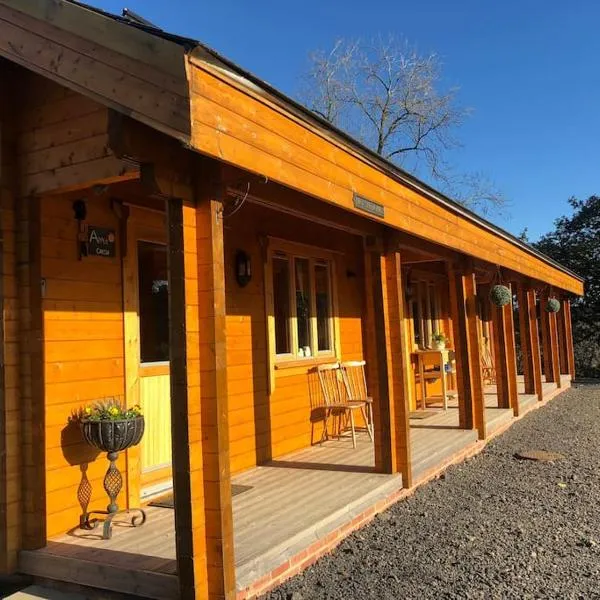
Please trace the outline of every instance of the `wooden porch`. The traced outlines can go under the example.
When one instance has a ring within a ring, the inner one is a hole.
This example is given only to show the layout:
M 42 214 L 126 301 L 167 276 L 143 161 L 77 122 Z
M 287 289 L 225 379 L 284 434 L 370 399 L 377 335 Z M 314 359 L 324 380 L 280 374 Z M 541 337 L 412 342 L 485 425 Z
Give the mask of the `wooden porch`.
M 236 580 L 238 593 L 287 562 L 402 488 L 401 475 L 388 475 L 375 472 L 373 446 L 365 433 L 359 433 L 357 450 L 353 450 L 350 438 L 332 440 L 292 454 L 232 477 Z M 28 574 L 162 600 L 176 598 L 178 594 L 174 515 L 174 509 L 149 506 L 147 510 L 148 522 L 139 529 L 127 525 L 116 526 L 111 540 L 102 540 L 99 532 L 86 532 L 75 528 L 65 535 L 53 538 L 43 550 L 21 552 L 21 570 Z M 410 419 L 413 482 L 417 485 L 471 449 L 477 450 L 477 431 L 460 429 L 458 425 L 458 405 L 455 399 L 446 411 L 434 406 L 425 419 Z M 513 418 L 513 409 L 498 409 L 495 387 L 486 387 L 486 419 L 489 434 L 510 424 Z M 535 397 L 523 394 L 523 379 L 519 377 L 519 387 L 522 415 L 536 403 Z M 549 397 L 558 391 L 555 383 L 543 383 L 544 395 Z M 566 388 L 571 378 L 563 375 L 562 380 Z

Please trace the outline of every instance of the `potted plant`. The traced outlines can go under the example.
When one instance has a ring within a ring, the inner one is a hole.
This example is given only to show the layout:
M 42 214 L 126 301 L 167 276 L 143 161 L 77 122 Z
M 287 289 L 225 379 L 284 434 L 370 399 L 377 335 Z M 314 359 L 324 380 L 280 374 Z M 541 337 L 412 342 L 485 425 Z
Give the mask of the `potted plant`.
M 560 302 L 558 299 L 552 297 L 548 299 L 546 304 L 545 311 L 551 313 L 555 313 L 559 312 L 561 307 Z
M 489 296 L 492 303 L 496 306 L 501 307 L 509 304 L 512 300 L 512 295 L 511 291 L 508 287 L 504 285 L 499 284 L 491 287 Z
M 432 337 L 433 344 L 433 348 L 437 350 L 442 350 L 446 348 L 446 344 L 448 340 L 443 332 L 437 332 Z
M 106 511 L 91 511 L 84 514 L 81 519 L 81 526 L 87 529 L 94 528 L 97 524 L 97 520 L 89 519 L 92 513 L 106 514 L 103 535 L 104 539 L 110 539 L 111 535 L 112 520 L 116 514 L 120 512 L 116 500 L 121 490 L 123 481 L 122 476 L 116 464 L 120 452 L 138 444 L 143 436 L 145 425 L 144 417 L 139 406 L 128 408 L 115 399 L 108 399 L 87 407 L 81 411 L 79 419 L 83 438 L 90 445 L 106 453 L 109 461 L 109 466 L 104 479 L 104 487 L 110 501 Z M 138 511 L 142 516 L 135 515 L 131 520 L 133 527 L 143 524 L 146 518 L 145 513 L 139 509 L 130 509 L 124 512 Z

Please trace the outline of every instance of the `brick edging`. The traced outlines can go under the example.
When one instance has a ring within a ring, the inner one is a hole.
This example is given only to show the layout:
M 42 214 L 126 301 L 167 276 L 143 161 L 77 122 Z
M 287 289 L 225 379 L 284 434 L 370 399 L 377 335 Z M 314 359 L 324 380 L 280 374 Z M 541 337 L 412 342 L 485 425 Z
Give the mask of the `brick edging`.
M 566 382 L 561 388 L 557 388 L 517 417 L 514 417 L 483 440 L 478 440 L 424 474 L 408 489 L 403 488 L 396 491 L 385 498 L 377 502 L 347 523 L 339 527 L 297 554 L 254 582 L 250 586 L 236 593 L 236 600 L 250 600 L 278 586 L 288 579 L 298 574 L 316 562 L 320 558 L 329 553 L 351 533 L 361 528 L 373 520 L 375 516 L 399 501 L 411 495 L 421 486 L 439 477 L 449 466 L 460 463 L 480 453 L 488 443 L 511 427 L 514 423 L 533 411 L 545 405 L 557 396 L 571 387 L 571 382 Z

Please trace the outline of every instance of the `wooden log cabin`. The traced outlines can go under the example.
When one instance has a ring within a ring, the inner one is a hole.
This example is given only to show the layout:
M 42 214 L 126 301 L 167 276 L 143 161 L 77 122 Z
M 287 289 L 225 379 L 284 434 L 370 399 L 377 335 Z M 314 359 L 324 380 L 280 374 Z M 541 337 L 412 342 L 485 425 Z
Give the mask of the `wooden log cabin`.
M 582 278 L 377 156 L 285 96 L 196 41 L 168 34 L 132 17 L 119 17 L 67 0 L 0 0 L 0 148 L 2 355 L 0 375 L 0 575 L 20 574 L 153 598 L 251 598 L 307 566 L 349 533 L 451 462 L 477 451 L 490 437 L 570 385 L 574 370 L 569 301 L 583 293 Z M 124 507 L 147 506 L 147 522 L 140 527 L 116 526 L 112 540 L 79 528 L 81 511 L 104 506 L 105 455 L 85 444 L 73 416 L 87 404 L 109 398 L 142 407 L 147 428 L 140 445 L 119 454 L 123 485 L 118 501 Z M 321 364 L 363 360 L 374 414 L 374 443 L 361 431 L 355 449 L 347 436 L 323 441 L 326 413 L 317 370 Z M 489 302 L 489 287 L 499 281 L 511 287 L 515 302 L 499 309 Z M 449 340 L 446 354 L 433 351 L 433 336 L 443 332 Z M 543 310 L 550 296 L 562 304 L 558 314 Z

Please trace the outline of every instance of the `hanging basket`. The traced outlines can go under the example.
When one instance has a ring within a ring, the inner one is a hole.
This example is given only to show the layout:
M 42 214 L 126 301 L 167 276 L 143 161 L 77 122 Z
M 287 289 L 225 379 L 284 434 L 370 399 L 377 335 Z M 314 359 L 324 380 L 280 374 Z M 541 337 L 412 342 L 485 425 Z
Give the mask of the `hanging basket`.
M 560 311 L 561 306 L 559 300 L 555 298 L 549 298 L 546 304 L 545 311 L 551 313 L 556 313 Z
M 92 420 L 82 419 L 81 424 L 82 433 L 86 442 L 104 452 L 119 452 L 136 445 L 141 441 L 144 432 L 145 424 L 144 417 L 140 416 L 132 419 L 112 420 Z
M 490 300 L 495 306 L 501 307 L 510 304 L 512 300 L 512 295 L 510 290 L 507 286 L 501 285 L 494 285 L 491 289 L 489 294 Z

